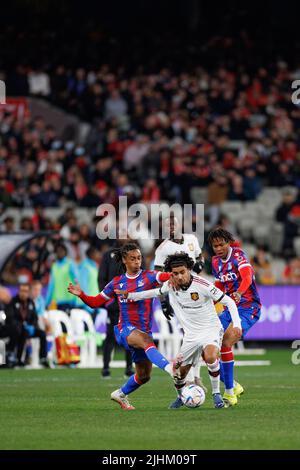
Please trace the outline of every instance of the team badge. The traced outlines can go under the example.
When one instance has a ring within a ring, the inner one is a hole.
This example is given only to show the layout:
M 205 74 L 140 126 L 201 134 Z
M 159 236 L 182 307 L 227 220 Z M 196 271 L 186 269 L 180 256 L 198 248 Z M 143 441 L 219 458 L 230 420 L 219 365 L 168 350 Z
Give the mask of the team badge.
M 143 287 L 144 285 L 143 281 L 142 280 L 138 281 L 138 285 L 137 283 L 138 287 Z
M 190 251 L 194 251 L 194 245 L 191 243 L 189 243 L 188 246 L 190 250 Z
M 191 297 L 193 301 L 195 301 L 199 300 L 199 294 L 197 292 L 193 292 L 192 294 L 191 292 Z

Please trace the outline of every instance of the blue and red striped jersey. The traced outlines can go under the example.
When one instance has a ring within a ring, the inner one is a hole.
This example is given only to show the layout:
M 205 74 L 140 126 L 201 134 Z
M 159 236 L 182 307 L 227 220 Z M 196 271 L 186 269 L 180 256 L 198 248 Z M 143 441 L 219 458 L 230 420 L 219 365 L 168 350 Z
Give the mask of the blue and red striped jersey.
M 124 290 L 131 292 L 137 292 L 152 289 L 158 287 L 161 283 L 159 279 L 162 273 L 158 271 L 143 270 L 134 276 L 129 276 L 127 273 L 113 278 L 104 288 L 100 294 L 108 300 L 114 300 L 117 298 L 120 313 L 118 325 L 120 330 L 125 326 L 131 325 L 147 333 L 151 332 L 153 313 L 152 305 L 153 299 L 147 299 L 134 302 L 123 299 L 115 294 L 114 289 Z
M 224 287 L 224 292 L 229 295 L 238 290 L 242 280 L 239 269 L 246 266 L 251 267 L 251 265 L 244 252 L 238 247 L 230 247 L 229 253 L 225 261 L 216 255 L 212 259 L 212 272 L 216 280 L 221 281 Z M 252 282 L 246 292 L 243 294 L 239 303 L 240 307 L 249 308 L 254 303 L 260 304 L 260 300 L 255 281 L 254 272 L 252 268 L 253 275 L 252 276 Z

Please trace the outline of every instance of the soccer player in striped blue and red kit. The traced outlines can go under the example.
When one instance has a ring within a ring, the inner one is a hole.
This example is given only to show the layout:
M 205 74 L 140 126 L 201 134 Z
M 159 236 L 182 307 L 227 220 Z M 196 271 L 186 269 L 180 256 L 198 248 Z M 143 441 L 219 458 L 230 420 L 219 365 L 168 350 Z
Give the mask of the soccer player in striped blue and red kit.
M 117 342 L 131 352 L 136 371 L 121 388 L 111 393 L 111 399 L 119 403 L 122 408 L 128 410 L 135 409 L 128 401 L 127 395 L 131 393 L 150 380 L 153 363 L 173 377 L 180 364 L 171 364 L 157 349 L 154 343 L 151 331 L 153 314 L 152 305 L 152 299 L 149 299 L 133 302 L 116 295 L 115 290 L 125 290 L 131 292 L 137 292 L 155 288 L 170 278 L 171 274 L 158 271 L 141 270 L 142 257 L 139 247 L 134 243 L 128 243 L 122 247 L 116 255 L 125 268 L 125 273 L 119 276 L 114 277 L 97 296 L 89 296 L 82 292 L 79 284 L 69 284 L 68 288 L 69 292 L 80 297 L 82 301 L 94 309 L 114 300 L 118 300 L 120 313 L 118 325 L 114 327 Z
M 208 242 L 215 255 L 212 259 L 212 272 L 215 278 L 215 285 L 225 293 L 233 298 L 237 305 L 242 327 L 242 336 L 239 335 L 231 325 L 231 317 L 227 308 L 220 314 L 219 318 L 225 331 L 221 351 L 221 379 L 225 385 L 225 392 L 222 398 L 230 405 L 236 405 L 237 399 L 244 391 L 242 386 L 234 381 L 234 358 L 232 346 L 246 335 L 249 330 L 258 321 L 261 311 L 261 304 L 254 277 L 254 271 L 245 254 L 240 247 L 234 246 L 235 242 L 234 237 L 227 231 L 221 228 L 217 228 L 208 234 Z

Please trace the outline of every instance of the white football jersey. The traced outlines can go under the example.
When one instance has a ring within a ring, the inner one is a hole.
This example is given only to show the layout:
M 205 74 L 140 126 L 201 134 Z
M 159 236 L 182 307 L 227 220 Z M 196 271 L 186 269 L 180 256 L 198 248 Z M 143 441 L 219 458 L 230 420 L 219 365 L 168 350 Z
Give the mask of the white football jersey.
M 187 290 L 181 290 L 176 291 L 171 288 L 166 281 L 160 289 L 161 293 L 169 293 L 171 302 L 174 307 L 175 314 L 185 333 L 186 337 L 191 338 L 197 338 L 204 329 L 208 329 L 216 327 L 222 327 L 214 306 L 214 301 L 218 301 L 223 297 L 224 293 L 213 284 L 202 277 L 193 275 L 193 281 Z
M 191 340 L 197 339 L 204 330 L 208 330 L 212 328 L 221 328 L 222 326 L 215 309 L 214 305 L 214 301 L 219 301 L 221 298 L 221 303 L 229 308 L 235 326 L 240 326 L 240 321 L 237 309 L 234 301 L 227 296 L 211 282 L 199 276 L 194 275 L 191 284 L 186 290 L 182 289 L 176 291 L 169 285 L 169 281 L 165 282 L 160 288 L 153 289 L 140 292 L 130 292 L 128 296 L 128 300 L 138 301 L 146 298 L 150 298 L 169 293 L 176 316 L 180 324 L 184 331 L 185 337 Z
M 163 266 L 167 256 L 172 255 L 178 252 L 184 252 L 188 254 L 195 262 L 197 257 L 199 257 L 201 253 L 201 248 L 200 248 L 198 240 L 195 235 L 191 234 L 183 234 L 183 243 L 177 243 L 169 239 L 164 240 L 156 249 L 155 254 L 154 266 Z

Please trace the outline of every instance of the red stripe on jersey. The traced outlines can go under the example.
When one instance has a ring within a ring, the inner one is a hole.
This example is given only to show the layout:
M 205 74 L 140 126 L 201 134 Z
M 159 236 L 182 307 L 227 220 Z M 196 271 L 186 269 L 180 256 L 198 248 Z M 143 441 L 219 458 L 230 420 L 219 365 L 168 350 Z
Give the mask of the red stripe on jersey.
M 138 308 L 138 304 L 135 302 L 129 303 L 131 302 L 127 303 L 127 311 L 129 322 L 134 326 L 139 328 L 141 326 L 140 323 Z M 127 282 L 128 292 L 132 292 L 136 291 L 136 288 L 137 284 L 136 279 L 129 279 L 128 277 Z
M 210 284 L 203 280 L 202 282 L 202 280 L 194 279 L 194 282 L 204 285 L 208 287 L 210 286 Z
M 154 343 L 151 343 L 143 350 L 147 353 L 148 350 L 152 348 L 155 348 L 156 350 L 156 347 Z
M 233 352 L 231 347 L 221 347 L 221 358 L 222 362 L 231 362 L 235 359 L 234 358 Z

